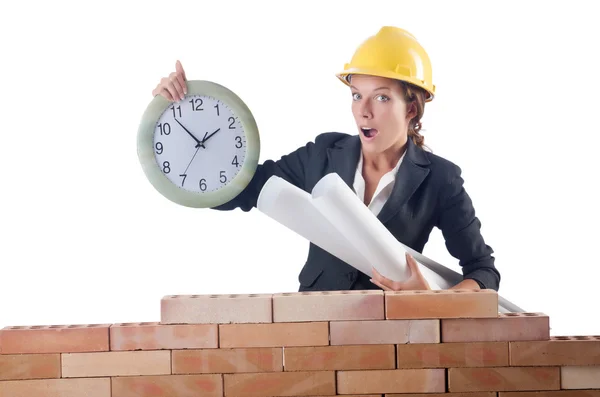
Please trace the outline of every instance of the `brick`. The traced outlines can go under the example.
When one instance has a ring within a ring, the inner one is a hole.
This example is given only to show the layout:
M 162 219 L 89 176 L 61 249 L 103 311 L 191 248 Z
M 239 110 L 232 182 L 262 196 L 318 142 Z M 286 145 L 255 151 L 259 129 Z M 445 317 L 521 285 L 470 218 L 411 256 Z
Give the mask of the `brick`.
M 600 365 L 600 336 L 553 336 L 547 341 L 526 341 L 510 342 L 509 346 L 511 366 L 559 366 Z
M 272 294 L 235 294 L 233 295 L 176 295 L 166 296 L 161 299 L 161 324 L 216 324 L 239 323 L 271 323 L 273 318 L 272 313 Z
M 440 393 L 445 391 L 445 369 L 396 369 L 392 370 L 337 371 L 337 394 L 343 394 L 391 393 Z
M 224 374 L 224 388 L 225 396 L 243 396 L 247 397 L 278 396 L 312 396 L 319 395 L 328 396 L 336 394 L 335 371 L 312 371 L 310 372 L 284 372 L 264 373 L 242 374 Z
M 111 397 L 110 378 L 94 378 L 92 379 L 57 379 L 35 380 L 4 381 L 0 382 L 0 397 L 79 397 L 83 396 L 88 397 Z
M 166 350 L 159 351 L 112 352 L 86 353 L 71 353 L 62 355 L 62 377 L 66 378 L 83 377 L 113 376 L 156 375 L 171 374 L 171 352 Z
M 308 322 L 306 323 L 282 323 L 260 324 L 235 324 L 219 325 L 219 347 L 224 348 L 265 347 L 317 346 L 329 345 L 329 330 L 327 322 Z
M 218 324 L 191 324 L 171 325 L 161 324 L 157 322 L 147 322 L 145 323 L 126 323 L 116 324 L 110 327 L 110 350 L 117 351 L 149 350 L 172 349 L 185 349 L 218 348 Z
M 560 390 L 560 367 L 497 367 L 495 368 L 448 368 L 448 384 L 450 392 L 496 391 L 525 391 L 548 390 Z
M 563 366 L 561 369 L 561 379 L 562 389 L 600 389 L 600 366 Z
M 456 342 L 515 341 L 546 340 L 550 340 L 550 332 L 549 317 L 542 313 L 500 313 L 498 318 L 458 319 L 441 319 L 441 336 L 442 342 Z
M 42 379 L 53 378 L 61 378 L 61 367 L 60 354 L 24 354 L 22 355 L 0 355 L 0 381 L 7 380 Z
M 148 376 L 116 377 L 112 378 L 112 397 L 194 397 L 200 396 L 207 397 L 219 397 L 223 396 L 223 392 L 222 375 L 218 374 L 205 375 L 172 375 Z
M 75 324 L 71 325 L 56 325 L 22 326 L 6 327 L 0 330 L 0 343 L 2 347 L 2 354 L 21 354 L 79 352 L 97 352 L 109 350 L 109 330 L 110 324 Z
M 450 290 L 429 290 L 385 291 L 385 319 L 433 319 L 456 318 L 493 318 L 498 317 L 498 295 L 495 290 L 485 289 L 477 290 L 454 289 Z
M 498 393 L 498 397 L 600 397 L 600 390 L 561 390 L 557 391 L 540 391 L 518 392 L 502 392 Z
M 273 294 L 273 322 L 339 321 L 348 320 L 384 320 L 384 295 L 382 290 L 345 290 L 343 291 L 316 291 Z
M 216 373 L 272 372 L 283 371 L 283 348 L 243 348 L 233 349 L 221 348 L 219 349 L 191 350 L 176 350 L 172 351 L 172 373 L 177 374 Z
M 383 320 L 361 321 L 336 321 L 330 323 L 330 345 L 354 345 L 377 344 L 432 343 L 440 343 L 440 320 L 428 319 L 430 320 Z
M 428 344 L 409 344 L 397 346 L 397 368 L 439 368 L 462 367 L 485 367 L 508 366 L 509 362 L 508 346 L 508 342 L 475 342 L 473 343 L 450 343 Z
M 331 370 L 357 370 L 380 369 L 395 369 L 395 350 L 394 345 L 357 345 L 355 346 L 329 346 L 307 347 L 288 347 L 284 349 L 285 371 L 308 371 Z
M 395 394 L 391 394 L 387 393 L 384 397 L 497 397 L 497 392 L 472 392 L 464 393 L 458 392 L 460 393 L 425 393 Z

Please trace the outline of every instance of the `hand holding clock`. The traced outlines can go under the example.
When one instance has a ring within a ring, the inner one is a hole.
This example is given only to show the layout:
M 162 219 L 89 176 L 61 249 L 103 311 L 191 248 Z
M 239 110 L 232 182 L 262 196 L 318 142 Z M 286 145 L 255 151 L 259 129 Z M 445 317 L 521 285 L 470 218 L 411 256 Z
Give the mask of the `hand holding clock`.
M 161 95 L 167 99 L 174 102 L 184 99 L 187 92 L 186 75 L 180 61 L 176 60 L 176 71 L 171 73 L 166 77 L 162 78 L 156 87 L 152 92 L 153 96 Z

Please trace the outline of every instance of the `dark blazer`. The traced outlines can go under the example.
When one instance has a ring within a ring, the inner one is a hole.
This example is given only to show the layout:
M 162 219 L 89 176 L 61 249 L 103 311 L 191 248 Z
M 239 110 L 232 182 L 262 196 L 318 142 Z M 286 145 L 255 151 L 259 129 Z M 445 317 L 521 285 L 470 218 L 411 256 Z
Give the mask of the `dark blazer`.
M 464 279 L 473 279 L 483 288 L 499 291 L 500 275 L 494 264 L 493 250 L 485 243 L 480 231 L 480 222 L 476 215 L 470 198 L 464 188 L 460 167 L 447 160 L 424 150 L 416 145 L 409 138 L 405 157 L 400 166 L 391 195 L 377 217 L 399 241 L 421 253 L 433 228 L 438 227 L 444 236 L 447 249 L 451 255 L 459 260 Z M 231 210 L 237 208 L 247 212 L 255 207 L 262 187 L 271 176 L 276 175 L 307 192 L 311 192 L 316 183 L 328 173 L 335 172 L 353 189 L 354 178 L 361 151 L 360 136 L 334 132 L 319 134 L 315 140 L 276 161 L 268 160 L 259 165 L 253 178 L 245 190 L 230 202 L 212 209 Z M 368 276 L 310 242 L 307 260 L 299 275 L 300 291 L 317 290 L 380 289 L 370 281 Z

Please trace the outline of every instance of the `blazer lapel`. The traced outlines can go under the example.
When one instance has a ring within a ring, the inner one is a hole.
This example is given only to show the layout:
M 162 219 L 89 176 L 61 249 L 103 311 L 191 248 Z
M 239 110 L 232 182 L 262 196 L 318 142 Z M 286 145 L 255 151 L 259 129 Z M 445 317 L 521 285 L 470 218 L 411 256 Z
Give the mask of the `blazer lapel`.
M 327 151 L 331 171 L 336 172 L 354 192 L 354 182 L 356 170 L 361 152 L 361 148 L 360 137 L 357 135 L 353 135 L 336 144 L 333 148 L 329 148 Z
M 429 173 L 429 169 L 422 166 L 430 164 L 422 149 L 416 146 L 413 141 L 409 138 L 407 144 L 406 154 L 398 170 L 390 197 L 379 213 L 378 218 L 383 224 L 391 219 L 411 197 L 419 187 Z

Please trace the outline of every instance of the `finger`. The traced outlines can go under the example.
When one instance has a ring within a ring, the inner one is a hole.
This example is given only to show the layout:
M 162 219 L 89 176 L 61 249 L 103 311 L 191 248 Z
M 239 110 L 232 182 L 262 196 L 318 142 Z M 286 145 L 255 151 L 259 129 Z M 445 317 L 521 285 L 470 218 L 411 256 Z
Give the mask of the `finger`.
M 373 277 L 375 277 L 379 280 L 382 281 L 386 279 L 381 273 L 377 271 L 377 270 L 373 265 L 372 269 L 373 273 Z
M 391 288 L 373 279 L 370 279 L 371 282 L 376 285 L 385 290 L 389 291 L 393 290 Z
M 182 66 L 179 60 L 176 63 L 176 72 L 175 74 L 185 96 L 186 93 L 187 95 L 187 88 L 185 71 L 184 71 Z
M 171 81 L 176 90 L 178 95 L 178 99 L 183 100 L 185 99 L 184 89 L 179 80 L 177 76 L 174 76 Z
M 182 76 L 184 80 L 187 80 L 187 78 L 184 70 L 180 61 L 178 59 L 176 62 L 176 70 L 177 74 Z
M 412 274 L 413 275 L 419 277 L 419 278 L 423 278 L 423 273 L 422 275 L 421 269 L 418 262 L 411 255 L 407 255 L 407 263 L 409 264 Z
M 169 100 L 172 100 L 172 96 L 171 95 L 163 86 L 161 80 L 161 83 L 158 84 L 152 92 L 153 96 L 155 96 L 155 97 L 159 95 L 164 97 Z
M 161 84 L 163 87 L 163 89 L 170 93 L 171 96 L 173 101 L 178 100 L 175 98 L 180 98 L 180 96 L 176 88 L 169 78 L 163 78 Z
M 388 285 L 392 285 L 394 282 L 394 281 L 382 275 L 375 270 L 376 274 L 377 274 L 377 278 L 379 281 Z
M 184 95 L 187 94 L 187 85 L 184 76 L 180 74 L 177 74 L 177 80 L 182 88 L 183 93 Z
M 174 99 L 168 90 L 162 88 L 160 92 L 159 90 L 159 94 L 166 98 L 166 99 L 170 101 L 174 101 Z
M 414 259 L 409 253 L 406 253 L 406 260 L 407 264 L 411 270 L 412 271 L 418 270 L 418 268 Z
M 373 277 L 372 275 L 371 281 L 375 284 L 383 288 L 383 287 L 384 281 L 383 283 L 383 278 L 379 272 L 374 268 L 376 267 L 372 267 Z
M 377 271 L 375 267 L 372 267 L 373 277 L 379 280 L 382 278 L 381 274 Z
M 373 274 L 377 281 L 385 285 L 391 290 L 398 290 L 403 285 L 401 282 L 392 280 L 382 275 L 373 267 Z
M 182 100 L 184 99 L 184 90 L 177 75 L 178 74 L 172 73 L 169 79 L 172 85 L 174 86 L 177 93 L 177 97 Z

